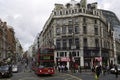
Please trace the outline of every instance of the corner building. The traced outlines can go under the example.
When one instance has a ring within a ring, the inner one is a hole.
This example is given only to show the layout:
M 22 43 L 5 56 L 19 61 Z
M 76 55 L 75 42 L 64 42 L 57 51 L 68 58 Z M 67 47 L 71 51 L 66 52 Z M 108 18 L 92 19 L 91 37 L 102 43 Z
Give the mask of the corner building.
M 111 59 L 114 55 L 113 50 L 113 35 L 112 30 L 113 30 L 109 24 L 104 17 L 101 10 L 97 9 L 97 3 L 86 4 L 86 0 L 82 0 L 79 2 L 77 2 L 73 0 L 71 0 L 71 1 L 64 5 L 65 4 L 55 4 L 55 7 L 45 25 L 44 26 L 41 34 L 42 38 L 42 46 L 39 47 L 54 47 L 55 49 L 54 55 L 56 56 L 54 58 L 56 65 L 62 64 L 65 65 L 69 68 L 73 65 L 76 64 L 80 65 L 82 67 L 86 68 L 90 68 L 94 65 L 98 64 L 106 64 L 106 65 L 110 63 L 110 57 Z

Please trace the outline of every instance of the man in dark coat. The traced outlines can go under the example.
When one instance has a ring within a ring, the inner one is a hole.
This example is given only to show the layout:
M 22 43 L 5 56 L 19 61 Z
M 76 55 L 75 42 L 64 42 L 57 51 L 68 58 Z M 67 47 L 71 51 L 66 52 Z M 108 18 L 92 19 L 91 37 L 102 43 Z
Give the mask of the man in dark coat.
M 118 77 L 118 69 L 117 65 L 114 65 L 115 71 L 115 75 L 117 79 Z
M 98 80 L 101 72 L 101 66 L 99 65 L 98 64 L 95 68 L 95 72 L 97 76 Z

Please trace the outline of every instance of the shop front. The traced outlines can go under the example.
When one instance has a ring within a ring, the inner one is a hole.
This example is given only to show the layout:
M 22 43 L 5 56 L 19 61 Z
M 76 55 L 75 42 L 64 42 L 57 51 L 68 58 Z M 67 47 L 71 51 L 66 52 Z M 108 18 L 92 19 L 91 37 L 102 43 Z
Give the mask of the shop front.
M 59 57 L 61 58 L 56 58 L 57 67 L 59 65 L 67 65 L 65 66 L 69 67 L 69 63 L 70 61 L 69 57 Z
M 99 48 L 85 48 L 84 51 L 84 68 L 86 69 L 90 69 L 95 65 L 101 62 L 100 52 L 98 51 L 100 51 Z

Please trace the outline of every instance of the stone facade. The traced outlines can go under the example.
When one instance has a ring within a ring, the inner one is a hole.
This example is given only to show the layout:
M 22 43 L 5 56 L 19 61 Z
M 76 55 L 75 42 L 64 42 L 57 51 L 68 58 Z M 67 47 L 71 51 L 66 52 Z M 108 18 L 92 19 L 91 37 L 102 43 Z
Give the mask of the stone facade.
M 44 26 L 41 34 L 42 38 L 42 45 L 39 47 L 54 47 L 55 49 L 55 61 L 56 65 L 61 64 L 67 65 L 69 67 L 73 64 L 78 64 L 83 67 L 87 68 L 91 68 L 94 65 L 99 64 L 109 64 L 109 61 L 111 57 L 114 57 L 111 55 L 114 55 L 113 46 L 113 36 L 112 29 L 109 24 L 104 17 L 102 13 L 98 8 L 97 10 L 97 3 L 88 4 L 84 3 L 84 6 L 80 6 L 83 5 L 82 3 L 71 0 L 72 1 L 66 4 L 67 5 L 59 4 L 55 4 L 55 7 L 45 25 Z
M 0 60 L 6 59 L 10 57 L 14 58 L 15 56 L 14 55 L 16 54 L 14 54 L 16 50 L 16 43 L 14 33 L 13 27 L 12 29 L 11 27 L 7 25 L 7 23 L 0 20 Z

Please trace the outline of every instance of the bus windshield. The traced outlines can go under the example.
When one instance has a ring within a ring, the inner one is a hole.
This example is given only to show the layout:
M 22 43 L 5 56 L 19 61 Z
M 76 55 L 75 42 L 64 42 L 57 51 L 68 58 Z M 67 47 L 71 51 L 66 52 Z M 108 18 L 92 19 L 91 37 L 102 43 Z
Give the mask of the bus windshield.
M 45 54 L 49 54 L 50 53 L 51 54 L 55 51 L 52 49 L 40 49 L 40 53 Z
M 39 65 L 39 68 L 49 67 L 53 67 L 54 65 L 54 63 L 46 62 L 42 63 Z

